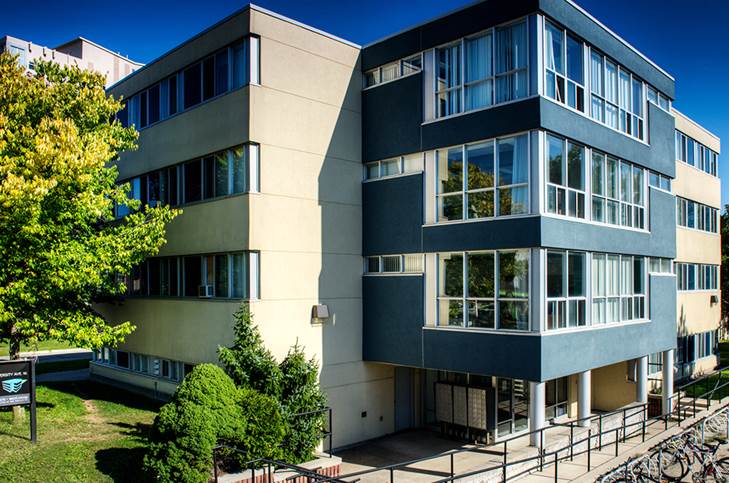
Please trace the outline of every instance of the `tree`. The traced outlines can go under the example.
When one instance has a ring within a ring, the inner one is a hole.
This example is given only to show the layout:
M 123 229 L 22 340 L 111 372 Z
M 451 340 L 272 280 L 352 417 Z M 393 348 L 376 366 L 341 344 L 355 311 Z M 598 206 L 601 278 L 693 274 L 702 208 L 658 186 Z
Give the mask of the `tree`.
M 729 280 L 729 204 L 727 204 L 720 218 L 721 250 L 721 265 L 720 269 L 721 295 L 721 317 L 722 321 L 723 335 L 726 336 L 728 331 L 727 322 L 729 319 L 729 289 L 724 287 Z
M 61 67 L 54 63 L 37 62 L 35 75 L 27 75 L 14 56 L 3 53 L 0 57 L 0 260 L 0 338 L 9 338 L 11 358 L 19 357 L 20 343 L 56 339 L 91 348 L 117 344 L 134 329 L 130 321 L 110 326 L 94 308 L 93 301 L 122 294 L 126 288 L 119 275 L 129 273 L 134 265 L 155 254 L 164 242 L 165 225 L 178 213 L 166 207 L 140 209 L 140 203 L 127 197 L 129 185 L 116 185 L 118 170 L 112 163 L 122 151 L 135 148 L 137 135 L 133 127 L 125 128 L 117 121 L 110 121 L 123 105 L 105 93 L 103 75 L 70 67 Z M 114 203 L 128 206 L 133 212 L 121 221 L 114 221 Z

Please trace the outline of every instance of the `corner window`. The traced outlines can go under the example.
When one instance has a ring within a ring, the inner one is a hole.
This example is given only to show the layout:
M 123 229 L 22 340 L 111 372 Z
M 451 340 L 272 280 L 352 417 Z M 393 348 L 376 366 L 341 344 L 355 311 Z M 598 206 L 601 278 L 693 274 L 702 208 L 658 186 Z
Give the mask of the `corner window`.
M 586 254 L 582 252 L 571 252 L 548 250 L 547 258 L 547 330 L 585 326 L 587 322 L 586 317 L 587 291 L 586 286 Z
M 528 134 L 487 141 L 436 151 L 438 179 L 437 205 L 438 221 L 489 218 L 496 216 L 505 216 L 529 213 L 529 197 L 528 182 L 529 157 Z
M 438 255 L 438 325 L 442 326 L 520 330 L 529 330 L 529 305 L 528 301 L 529 261 L 529 250 L 452 253 Z
M 546 192 L 547 198 L 547 212 L 579 218 L 585 218 L 585 147 L 547 133 L 547 188 Z

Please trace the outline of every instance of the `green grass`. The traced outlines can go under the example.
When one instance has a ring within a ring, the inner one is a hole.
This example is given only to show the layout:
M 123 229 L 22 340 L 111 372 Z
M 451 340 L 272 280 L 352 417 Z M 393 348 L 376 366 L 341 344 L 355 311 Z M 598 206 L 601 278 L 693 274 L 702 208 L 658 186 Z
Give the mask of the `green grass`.
M 12 413 L 9 408 L 0 409 L 0 482 L 81 482 L 142 481 L 140 472 L 144 449 L 145 436 L 159 407 L 158 403 L 103 384 L 87 381 L 71 383 L 49 383 L 38 386 L 38 444 L 29 443 L 28 411 L 25 424 L 12 424 Z
M 729 369 L 700 381 L 690 386 L 686 390 L 686 395 L 690 397 L 704 397 L 716 387 L 720 387 L 712 394 L 712 400 L 719 400 L 729 396 Z M 719 365 L 720 367 L 729 365 L 729 341 L 724 341 L 719 343 Z
M 74 348 L 67 342 L 51 340 L 47 341 L 42 341 L 34 345 L 21 344 L 21 352 L 45 350 L 54 350 Z M 7 339 L 0 339 L 0 356 L 5 356 L 9 355 L 9 343 Z

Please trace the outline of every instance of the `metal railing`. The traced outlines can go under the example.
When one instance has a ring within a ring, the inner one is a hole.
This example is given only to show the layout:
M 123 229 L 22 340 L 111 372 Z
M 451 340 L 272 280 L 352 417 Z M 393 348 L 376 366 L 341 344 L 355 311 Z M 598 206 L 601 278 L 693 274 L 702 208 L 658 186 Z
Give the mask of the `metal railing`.
M 674 394 L 674 397 L 677 402 L 677 409 L 679 422 L 685 419 L 690 407 L 693 415 L 697 414 L 697 404 L 703 399 L 707 409 L 711 407 L 711 402 L 717 392 L 729 386 L 729 375 L 725 374 L 725 371 L 729 371 L 729 366 L 723 367 L 701 377 L 680 386 Z M 697 394 L 699 386 L 707 382 L 707 386 L 711 386 L 711 378 L 716 378 L 716 380 L 711 388 L 701 393 Z

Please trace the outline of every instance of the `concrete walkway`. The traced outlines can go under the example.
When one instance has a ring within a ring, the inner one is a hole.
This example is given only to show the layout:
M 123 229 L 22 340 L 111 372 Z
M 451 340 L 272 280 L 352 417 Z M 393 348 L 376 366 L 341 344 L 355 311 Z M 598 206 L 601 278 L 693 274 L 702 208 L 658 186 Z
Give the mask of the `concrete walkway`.
M 88 349 L 78 348 L 74 348 L 70 349 L 47 350 L 39 351 L 20 352 L 20 358 L 28 358 L 37 357 L 44 362 L 53 362 L 62 360 L 85 359 L 91 360 L 92 356 L 92 351 Z M 0 360 L 9 360 L 9 356 L 0 356 Z

